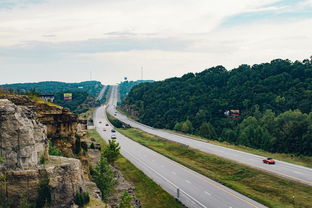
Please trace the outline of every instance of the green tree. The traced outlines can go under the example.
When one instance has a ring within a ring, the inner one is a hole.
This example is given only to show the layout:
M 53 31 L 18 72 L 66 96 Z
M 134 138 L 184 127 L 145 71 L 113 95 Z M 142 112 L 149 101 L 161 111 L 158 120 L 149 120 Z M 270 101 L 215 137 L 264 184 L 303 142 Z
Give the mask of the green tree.
M 91 169 L 92 180 L 96 183 L 97 187 L 100 189 L 101 193 L 101 197 L 104 202 L 105 200 L 106 202 L 107 198 L 113 189 L 113 187 L 115 183 L 113 173 L 110 167 L 109 168 L 109 163 L 107 162 L 107 158 L 102 153 L 100 160 L 97 164 L 96 168 L 95 169 Z
M 181 131 L 185 133 L 192 133 L 194 128 L 193 127 L 193 126 L 190 120 L 186 120 L 186 121 L 182 123 L 181 127 Z
M 117 140 L 111 139 L 113 140 L 109 140 L 109 143 L 107 147 L 105 148 L 103 153 L 109 163 L 114 164 L 114 163 L 117 159 L 120 153 L 120 147 L 118 142 L 115 141 Z
M 128 191 L 124 191 L 123 195 L 122 196 L 121 201 L 119 205 L 119 208 L 134 208 L 134 207 L 131 203 L 131 201 L 133 197 L 130 195 L 129 195 Z
M 42 208 L 48 205 L 50 205 L 51 201 L 51 188 L 49 184 L 49 179 L 47 175 L 45 175 L 40 179 L 38 187 L 38 197 L 36 203 L 36 208 Z
M 215 141 L 216 137 L 216 133 L 213 126 L 212 127 L 211 123 L 204 122 L 200 127 L 200 135 L 204 137 L 210 139 L 214 139 Z
M 177 122 L 174 127 L 174 130 L 179 131 L 181 131 L 182 123 L 181 122 Z
M 238 143 L 246 145 L 255 148 L 260 148 L 266 150 L 271 146 L 272 138 L 272 137 L 267 130 L 260 126 L 259 123 L 255 117 L 251 117 L 246 118 L 239 126 L 239 132 Z

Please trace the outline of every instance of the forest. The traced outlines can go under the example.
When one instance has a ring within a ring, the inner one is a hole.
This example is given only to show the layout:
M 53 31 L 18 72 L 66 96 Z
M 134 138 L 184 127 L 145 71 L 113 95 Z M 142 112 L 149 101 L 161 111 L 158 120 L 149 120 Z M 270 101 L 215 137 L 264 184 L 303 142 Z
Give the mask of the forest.
M 149 83 L 154 81 L 151 80 L 139 80 L 135 81 L 126 81 L 122 82 L 118 85 L 119 87 L 119 92 L 121 101 L 122 100 L 124 100 L 127 95 L 131 90 L 134 86 L 139 85 L 139 84 L 148 82 Z
M 40 94 L 53 94 L 55 97 L 54 103 L 59 105 L 70 109 L 73 113 L 79 114 L 85 112 L 91 108 L 96 106 L 100 104 L 96 99 L 96 98 L 103 86 L 102 86 L 101 82 L 95 81 L 89 81 L 77 83 L 69 83 L 50 81 L 45 82 L 33 83 L 22 83 L 14 84 L 0 85 L 0 87 L 10 92 L 18 94 L 22 94 L 40 96 Z M 72 100 L 64 100 L 64 93 L 72 93 Z
M 189 73 L 182 76 L 151 83 L 144 83 L 133 87 L 124 101 L 123 105 L 125 109 L 130 109 L 139 115 L 139 121 L 154 127 L 171 129 L 190 134 L 200 135 L 205 138 L 214 140 L 225 141 L 233 144 L 242 145 L 267 151 L 300 155 L 312 155 L 312 60 L 295 61 L 276 59 L 268 63 L 256 64 L 252 66 L 242 65 L 229 71 L 221 65 L 207 69 L 199 73 Z M 239 110 L 239 114 L 235 116 L 224 113 L 233 110 Z

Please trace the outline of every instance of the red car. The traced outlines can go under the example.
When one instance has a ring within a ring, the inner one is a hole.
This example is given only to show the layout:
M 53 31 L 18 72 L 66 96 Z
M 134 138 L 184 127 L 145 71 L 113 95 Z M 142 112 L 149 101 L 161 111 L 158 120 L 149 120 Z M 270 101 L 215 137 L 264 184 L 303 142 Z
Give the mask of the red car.
M 266 158 L 268 159 L 263 159 L 263 163 L 270 164 L 275 164 L 275 160 L 274 160 L 271 158 Z

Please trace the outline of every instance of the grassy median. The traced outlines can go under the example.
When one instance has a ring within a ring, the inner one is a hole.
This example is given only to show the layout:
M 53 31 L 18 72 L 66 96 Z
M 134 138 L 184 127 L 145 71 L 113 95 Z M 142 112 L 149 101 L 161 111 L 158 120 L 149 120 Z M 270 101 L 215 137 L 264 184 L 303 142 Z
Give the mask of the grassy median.
M 211 143 L 216 145 L 226 147 L 232 149 L 238 150 L 240 151 L 258 155 L 260 156 L 267 157 L 275 158 L 275 159 L 303 166 L 307 167 L 312 168 L 312 157 L 310 156 L 302 156 L 293 154 L 273 153 L 269 152 L 259 149 L 255 149 L 241 145 L 237 145 L 231 144 L 227 142 L 222 142 L 215 140 L 209 140 L 205 138 L 196 135 L 186 134 L 172 130 L 166 130 L 169 132 L 181 135 L 182 136 L 187 136 L 192 138 L 193 139 Z
M 158 152 L 173 160 L 178 162 L 187 167 L 227 186 L 269 207 L 280 208 L 289 208 L 293 207 L 312 208 L 312 190 L 311 186 L 305 185 L 292 181 L 243 165 L 235 163 L 231 161 L 190 148 L 186 146 L 169 141 L 146 133 L 136 129 L 131 128 L 129 129 L 117 129 L 123 134 L 137 142 Z
M 141 171 L 135 167 L 132 163 L 122 156 L 121 155 L 115 163 L 115 167 L 119 169 L 127 181 L 131 182 L 135 187 L 135 191 L 136 197 L 140 200 L 142 207 L 149 208 L 186 208 L 180 202 L 176 201 L 176 199 L 163 190 L 160 186 L 153 181 Z M 97 132 L 98 131 L 94 130 L 88 130 L 88 136 L 95 138 L 98 143 L 100 143 L 102 148 L 106 145 L 105 141 L 101 137 Z

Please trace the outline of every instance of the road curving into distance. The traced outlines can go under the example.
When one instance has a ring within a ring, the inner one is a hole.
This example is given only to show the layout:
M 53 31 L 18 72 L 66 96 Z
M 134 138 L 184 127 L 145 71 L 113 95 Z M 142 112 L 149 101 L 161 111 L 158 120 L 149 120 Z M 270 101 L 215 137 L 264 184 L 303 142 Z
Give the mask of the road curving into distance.
M 185 205 L 190 208 L 263 208 L 265 206 L 245 196 L 222 185 L 194 171 L 181 165 L 154 151 L 135 142 L 116 131 L 117 140 L 120 144 L 121 148 L 121 154 L 134 164 L 138 168 L 142 171 L 171 195 L 179 199 Z M 110 99 L 107 106 L 99 107 L 94 114 L 94 122 L 96 129 L 103 138 L 107 141 L 112 135 L 111 131 L 112 127 L 106 116 L 106 107 L 109 109 L 116 104 L 116 99 Z M 116 88 L 112 88 L 114 93 L 111 94 L 111 98 L 114 98 Z
M 224 147 L 193 139 L 190 137 L 177 134 L 160 129 L 153 128 L 135 121 L 131 119 L 119 112 L 117 114 L 116 105 L 109 105 L 107 111 L 121 121 L 133 127 L 154 135 L 173 141 L 181 143 L 189 146 L 196 149 L 212 154 L 243 164 L 266 171 L 272 173 L 312 186 L 312 169 L 298 165 L 293 164 L 277 160 L 275 165 L 271 165 L 265 164 L 261 161 L 264 157 Z M 115 103 L 118 96 L 118 86 L 112 86 L 111 103 Z

